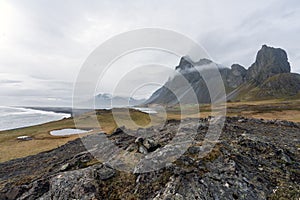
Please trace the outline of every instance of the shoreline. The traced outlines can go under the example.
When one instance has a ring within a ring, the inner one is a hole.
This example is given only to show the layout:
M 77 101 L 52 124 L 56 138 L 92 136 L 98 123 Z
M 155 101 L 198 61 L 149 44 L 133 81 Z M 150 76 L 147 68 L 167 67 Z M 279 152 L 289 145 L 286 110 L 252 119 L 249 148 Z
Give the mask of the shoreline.
M 9 131 L 18 130 L 26 128 L 31 128 L 29 127 L 37 126 L 53 122 L 57 122 L 66 119 L 70 119 L 74 117 L 74 113 L 76 117 L 77 116 L 94 111 L 110 111 L 114 109 L 123 109 L 123 107 L 117 108 L 101 108 L 93 110 L 84 108 L 74 109 L 74 110 L 70 107 L 31 107 L 23 106 L 25 107 L 17 106 L 6 106 L 8 107 L 24 109 L 28 109 L 32 110 L 41 111 L 52 113 L 62 114 L 66 114 L 70 115 L 67 117 L 62 117 L 61 119 L 53 120 L 48 121 L 34 124 L 30 125 L 27 125 L 19 127 L 7 129 L 0 130 L 0 133 L 4 131 Z M 157 112 L 152 109 L 140 107 L 131 107 L 128 109 L 131 109 L 142 112 L 143 113 L 150 114 L 154 114 Z
M 73 116 L 73 114 L 78 115 L 90 112 L 91 111 L 103 110 L 122 109 L 126 108 L 140 111 L 144 113 L 153 114 L 157 112 L 153 109 L 146 107 L 140 107 L 134 106 L 132 107 L 122 107 L 104 108 L 98 108 L 94 109 L 82 108 L 73 109 L 72 107 L 19 107 L 22 108 L 32 109 L 36 110 L 45 111 L 59 113 L 61 113 L 70 114 L 72 118 Z
M 91 110 L 89 109 L 74 109 L 73 111 L 72 107 L 43 107 L 35 106 L 37 107 L 32 106 L 34 107 L 23 107 L 26 108 L 36 110 L 51 112 L 60 113 L 70 114 L 71 116 L 72 117 L 75 111 L 76 114 L 82 114 L 87 112 Z
M 0 125 L 0 132 L 5 131 L 13 130 L 17 130 L 29 127 L 36 126 L 51 122 L 55 122 L 60 120 L 67 119 L 72 117 L 70 113 L 62 112 L 55 112 L 51 110 L 37 109 L 35 109 L 27 107 L 5 106 L 1 106 L 0 115 L 2 118 Z

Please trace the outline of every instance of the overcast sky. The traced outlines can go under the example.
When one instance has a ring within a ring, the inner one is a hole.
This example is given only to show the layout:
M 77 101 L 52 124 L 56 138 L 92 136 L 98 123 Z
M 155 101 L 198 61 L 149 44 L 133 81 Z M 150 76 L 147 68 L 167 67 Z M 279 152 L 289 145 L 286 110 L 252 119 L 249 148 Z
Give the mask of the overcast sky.
M 213 60 L 218 63 L 229 67 L 233 63 L 239 63 L 247 68 L 253 63 L 256 53 L 260 48 L 262 44 L 283 48 L 287 51 L 293 72 L 300 72 L 300 9 L 300 1 L 296 0 L 232 1 L 168 0 L 133 0 L 129 1 L 119 0 L 97 0 L 93 1 L 59 0 L 18 0 L 0 0 L 0 105 L 60 105 L 71 106 L 73 84 L 82 64 L 91 52 L 103 42 L 115 35 L 127 31 L 139 28 L 153 27 L 169 29 L 179 32 L 195 40 L 203 46 Z M 157 79 L 165 81 L 167 78 L 165 73 L 158 73 Z M 178 58 L 173 60 L 168 63 L 172 65 L 176 65 Z M 150 76 L 139 76 L 150 81 Z M 109 91 L 105 87 L 98 91 L 103 92 Z M 147 74 L 147 69 L 138 74 Z

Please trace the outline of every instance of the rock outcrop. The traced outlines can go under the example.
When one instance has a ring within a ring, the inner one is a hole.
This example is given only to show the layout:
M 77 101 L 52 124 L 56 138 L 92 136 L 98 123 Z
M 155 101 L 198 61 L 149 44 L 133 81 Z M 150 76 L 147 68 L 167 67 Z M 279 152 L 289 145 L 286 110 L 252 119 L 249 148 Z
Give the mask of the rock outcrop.
M 109 165 L 96 160 L 87 152 L 79 139 L 53 150 L 28 157 L 0 163 L 0 199 L 93 199 L 185 199 L 189 200 L 194 199 L 244 199 L 248 200 L 277 199 L 300 199 L 300 158 L 299 139 L 300 124 L 286 121 L 251 119 L 235 117 L 227 118 L 221 135 L 211 152 L 203 157 L 199 154 L 202 150 L 202 146 L 210 119 L 186 119 L 183 123 L 189 124 L 182 134 L 188 134 L 196 124 L 196 131 L 193 144 L 175 161 L 158 170 L 145 173 L 130 173 L 116 170 Z M 152 135 L 150 139 L 146 138 L 137 138 L 127 134 L 120 130 L 107 137 L 120 148 L 141 155 L 148 152 L 140 152 L 135 144 L 150 148 L 155 146 L 154 152 L 161 151 L 162 155 L 168 150 L 167 146 L 174 137 L 180 125 L 179 121 L 170 120 L 163 127 L 153 127 L 137 131 L 151 131 Z M 86 137 L 92 141 L 97 137 L 105 133 L 94 134 Z
M 233 64 L 231 67 L 230 73 L 229 73 L 226 81 L 227 81 L 229 87 L 232 88 L 236 88 L 238 87 L 245 82 L 245 78 L 247 73 L 247 70 L 242 66 L 238 64 Z
M 291 69 L 290 64 L 289 64 L 286 52 L 283 49 L 270 47 L 263 45 L 261 49 L 258 51 L 255 62 L 249 68 L 247 72 L 246 79 L 249 81 L 254 80 L 258 83 L 262 83 L 270 77 L 271 77 L 277 74 L 286 73 L 290 73 Z

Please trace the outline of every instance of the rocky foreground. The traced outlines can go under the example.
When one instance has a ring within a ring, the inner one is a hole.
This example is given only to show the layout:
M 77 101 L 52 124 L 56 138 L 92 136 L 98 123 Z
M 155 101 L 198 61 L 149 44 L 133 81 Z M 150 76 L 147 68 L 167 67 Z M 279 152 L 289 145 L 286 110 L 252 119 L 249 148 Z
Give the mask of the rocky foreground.
M 234 118 L 227 118 L 222 134 L 211 152 L 202 158 L 198 155 L 208 127 L 209 120 L 200 118 L 200 125 L 197 127 L 195 141 L 183 155 L 176 161 L 157 171 L 145 173 L 130 173 L 113 169 L 110 165 L 101 163 L 86 150 L 80 139 L 68 143 L 54 150 L 27 157 L 6 162 L 0 164 L 0 199 L 146 199 L 232 199 L 300 199 L 300 124 L 284 121 L 269 121 L 256 119 Z M 174 135 L 180 122 L 173 120 L 167 122 L 163 128 L 157 128 L 153 127 L 145 130 L 151 132 L 151 138 L 136 138 L 126 134 L 120 129 L 108 137 L 112 141 L 119 147 L 130 152 L 136 152 L 142 155 L 157 151 L 167 145 Z M 195 119 L 189 119 L 184 121 L 193 125 L 199 122 Z M 87 136 L 91 141 L 95 135 Z M 185 129 L 187 135 L 190 129 Z

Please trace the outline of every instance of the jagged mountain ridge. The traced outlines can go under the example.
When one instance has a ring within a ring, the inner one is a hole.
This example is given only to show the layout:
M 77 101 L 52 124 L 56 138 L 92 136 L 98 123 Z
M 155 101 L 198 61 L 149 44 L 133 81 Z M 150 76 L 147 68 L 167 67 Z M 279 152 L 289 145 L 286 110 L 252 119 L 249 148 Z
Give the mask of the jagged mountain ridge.
M 186 103 L 192 103 L 196 101 L 191 101 L 190 96 L 193 95 L 192 93 L 196 94 L 198 102 L 205 103 L 210 103 L 211 100 L 207 86 L 206 81 L 211 82 L 215 77 L 215 73 L 213 72 L 210 73 L 209 65 L 216 65 L 219 70 L 225 86 L 226 91 L 229 92 L 233 90 L 243 83 L 246 70 L 245 68 L 237 64 L 233 65 L 230 69 L 217 64 L 212 61 L 208 59 L 201 59 L 197 62 L 193 62 L 187 57 L 182 57 L 179 64 L 176 68 L 177 71 L 183 75 L 183 76 L 175 76 L 167 81 L 164 86 L 157 90 L 146 102 L 146 104 L 150 104 L 154 103 L 161 104 L 176 104 L 179 102 L 178 98 L 180 98 L 180 101 Z M 202 72 L 206 74 L 205 80 L 198 72 L 194 67 L 200 67 Z M 187 86 L 182 79 L 184 78 L 190 83 Z M 182 87 L 183 84 L 186 87 Z
M 175 69 L 184 76 L 189 83 L 191 88 L 189 92 L 185 92 L 189 89 L 181 87 L 177 77 L 168 80 L 163 87 L 159 88 L 146 102 L 146 104 L 160 104 L 171 105 L 179 103 L 190 103 L 189 98 L 192 92 L 197 95 L 198 103 L 211 103 L 211 98 L 207 86 L 201 75 L 202 71 L 192 70 L 198 67 L 202 67 L 205 70 L 210 70 L 208 65 L 213 64 L 217 66 L 222 78 L 226 92 L 227 100 L 235 101 L 246 100 L 253 100 L 272 99 L 298 97 L 300 90 L 299 86 L 300 84 L 299 74 L 291 73 L 291 69 L 286 52 L 280 48 L 275 48 L 263 45 L 257 54 L 255 62 L 247 69 L 238 64 L 233 64 L 230 69 L 219 65 L 208 59 L 201 59 L 197 62 L 193 62 L 190 58 L 186 56 L 182 57 L 179 64 Z M 212 79 L 216 78 L 212 74 L 211 78 L 206 76 L 206 79 Z

